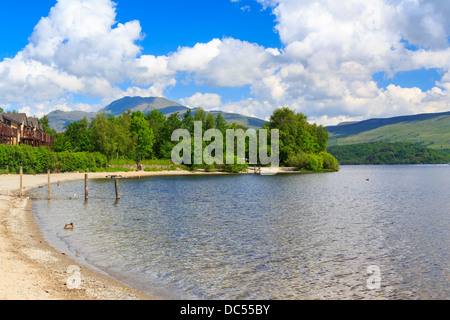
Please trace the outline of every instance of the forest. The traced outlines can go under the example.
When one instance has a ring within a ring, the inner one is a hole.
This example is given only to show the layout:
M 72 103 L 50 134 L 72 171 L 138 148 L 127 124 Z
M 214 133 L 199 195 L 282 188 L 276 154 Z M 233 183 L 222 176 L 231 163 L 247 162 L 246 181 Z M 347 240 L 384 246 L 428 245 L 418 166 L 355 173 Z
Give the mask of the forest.
M 55 143 L 52 151 L 44 148 L 31 148 L 0 145 L 0 172 L 17 172 L 19 166 L 23 166 L 27 173 L 41 173 L 50 170 L 58 172 L 81 171 L 85 172 L 100 171 L 119 165 L 162 164 L 174 169 L 171 159 L 172 151 L 177 142 L 171 141 L 172 133 L 178 129 L 187 129 L 192 135 L 194 131 L 194 122 L 199 121 L 203 123 L 203 131 L 214 128 L 225 134 L 227 129 L 249 129 L 236 123 L 229 124 L 220 113 L 215 117 L 200 107 L 193 115 L 190 109 L 185 114 L 174 113 L 168 116 L 155 109 L 147 114 L 129 111 L 117 116 L 100 113 L 90 122 L 85 118 L 78 122 L 69 123 L 64 132 L 58 133 L 51 129 L 46 116 L 40 119 L 45 131 L 55 136 Z M 307 170 L 335 171 L 339 169 L 339 162 L 327 152 L 328 133 L 325 127 L 309 123 L 306 116 L 287 108 L 282 108 L 274 111 L 270 119 L 262 129 L 278 129 L 280 133 L 280 164 Z M 203 169 L 207 171 L 222 170 L 230 172 L 239 172 L 246 169 L 248 165 L 241 165 L 237 163 L 229 165 L 221 164 L 199 164 L 184 166 L 190 170 Z
M 450 152 L 443 150 L 436 150 L 424 147 L 417 144 L 402 142 L 373 142 L 375 143 L 357 144 L 353 145 L 337 146 L 330 147 L 327 151 L 335 156 L 342 165 L 368 165 L 391 164 L 445 164 L 450 162 Z

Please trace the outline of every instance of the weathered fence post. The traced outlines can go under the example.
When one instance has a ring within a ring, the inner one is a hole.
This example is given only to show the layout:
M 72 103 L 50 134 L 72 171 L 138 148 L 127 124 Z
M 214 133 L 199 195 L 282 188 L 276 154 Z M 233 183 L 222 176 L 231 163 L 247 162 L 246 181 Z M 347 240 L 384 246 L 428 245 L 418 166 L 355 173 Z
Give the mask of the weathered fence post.
M 20 196 L 23 197 L 23 168 L 24 167 L 20 166 Z
M 85 200 L 88 200 L 89 199 L 88 186 L 88 174 L 85 174 Z
M 115 186 L 116 196 L 116 200 L 119 200 L 120 198 L 119 182 L 119 180 L 117 177 L 115 180 Z
M 50 181 L 50 170 L 48 170 L 48 200 L 52 199 L 51 198 L 51 194 Z

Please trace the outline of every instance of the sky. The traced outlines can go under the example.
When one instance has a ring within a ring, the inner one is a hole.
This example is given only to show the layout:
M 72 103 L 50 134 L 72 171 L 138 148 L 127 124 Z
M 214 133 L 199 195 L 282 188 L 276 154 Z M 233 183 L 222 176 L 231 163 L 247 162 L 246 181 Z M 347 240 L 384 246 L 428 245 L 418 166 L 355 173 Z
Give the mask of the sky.
M 6 110 L 15 110 L 40 117 L 54 110 L 72 110 L 95 111 L 124 96 L 151 96 L 164 97 L 192 108 L 200 107 L 268 119 L 275 109 L 286 106 L 308 116 L 309 121 L 324 125 L 334 125 L 341 122 L 412 114 L 450 111 L 450 0 L 438 0 L 227 0 L 156 1 L 150 0 L 17 0 L 0 2 L 0 107 Z

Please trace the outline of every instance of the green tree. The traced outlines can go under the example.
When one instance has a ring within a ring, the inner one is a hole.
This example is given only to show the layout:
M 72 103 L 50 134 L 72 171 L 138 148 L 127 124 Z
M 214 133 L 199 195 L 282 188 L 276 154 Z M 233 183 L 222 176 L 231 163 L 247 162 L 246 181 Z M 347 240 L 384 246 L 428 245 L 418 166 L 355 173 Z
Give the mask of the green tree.
M 206 114 L 203 108 L 199 107 L 196 111 L 194 115 L 194 121 L 199 121 L 203 123 L 205 123 L 206 119 Z
M 165 124 L 167 120 L 165 115 L 161 111 L 153 109 L 146 117 L 150 127 L 153 131 L 155 140 L 153 148 L 154 154 L 157 158 L 161 158 L 161 149 L 164 144 L 164 130 Z
M 90 129 L 92 130 L 93 143 L 93 147 L 94 151 L 98 151 L 107 157 L 108 161 L 112 159 L 116 152 L 115 138 L 113 133 L 112 126 L 112 121 L 109 120 L 107 115 L 103 112 L 98 114 L 92 121 L 90 125 Z M 110 115 L 111 119 L 114 117 Z
M 228 125 L 227 121 L 225 120 L 222 114 L 223 113 L 218 113 L 215 119 L 215 128 L 222 132 L 222 134 L 225 134 L 227 129 Z
M 133 138 L 132 140 L 130 136 L 131 112 L 124 112 L 122 115 L 116 118 L 110 118 L 112 128 L 112 132 L 114 136 L 116 151 L 115 149 L 116 158 L 119 159 L 119 157 L 130 157 L 134 149 L 134 143 Z
M 39 122 L 43 127 L 45 133 L 55 136 L 56 135 L 56 131 L 55 130 L 50 128 L 49 124 L 49 120 L 47 116 L 48 115 L 44 115 L 41 119 L 38 120 Z M 1 111 L 0 111 L 1 114 L 3 112 Z
M 153 131 L 150 127 L 143 113 L 139 111 L 137 112 L 133 112 L 131 116 L 130 131 L 131 136 L 135 141 L 136 158 L 135 159 L 138 166 L 142 159 L 151 157 L 153 152 L 154 136 Z
M 192 136 L 194 133 L 194 117 L 192 116 L 192 112 L 189 108 L 183 116 L 182 123 L 181 122 L 182 126 L 183 129 L 187 129 L 191 134 Z
M 208 113 L 208 114 L 205 121 L 205 130 L 207 130 L 215 128 L 215 120 L 214 116 L 210 113 Z
M 83 119 L 78 122 L 73 122 L 68 125 L 65 132 L 65 139 L 70 142 L 71 147 L 69 151 L 76 152 L 85 152 L 92 151 L 93 147 L 91 135 L 91 131 L 89 128 L 88 120 L 85 116 Z

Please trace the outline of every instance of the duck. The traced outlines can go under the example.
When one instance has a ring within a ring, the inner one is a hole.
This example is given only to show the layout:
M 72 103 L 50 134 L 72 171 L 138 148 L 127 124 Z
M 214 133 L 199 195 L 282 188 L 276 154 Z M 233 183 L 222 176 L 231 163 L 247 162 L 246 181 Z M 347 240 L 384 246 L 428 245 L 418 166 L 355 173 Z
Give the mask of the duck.
M 66 224 L 64 228 L 66 230 L 73 230 L 74 228 L 74 227 L 73 223 L 69 223 L 71 224 Z

